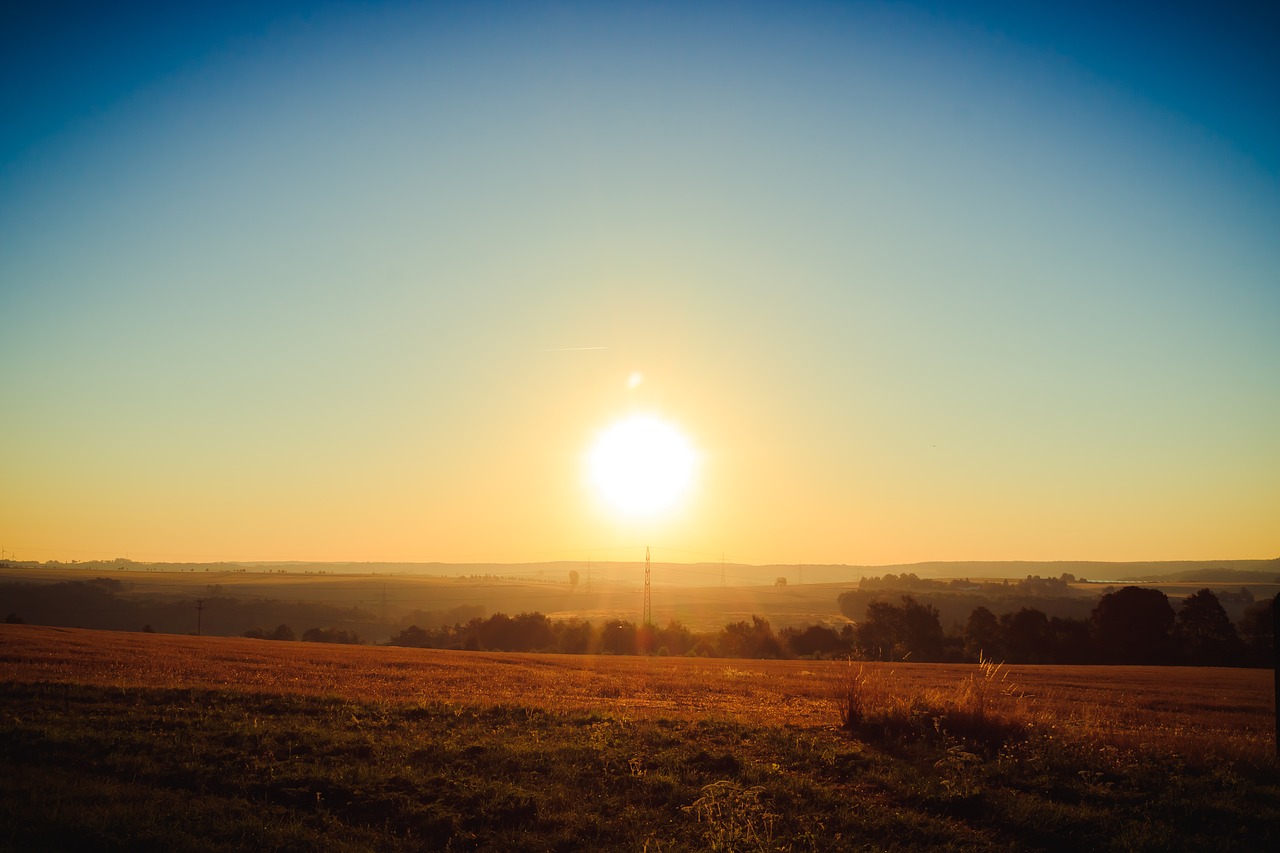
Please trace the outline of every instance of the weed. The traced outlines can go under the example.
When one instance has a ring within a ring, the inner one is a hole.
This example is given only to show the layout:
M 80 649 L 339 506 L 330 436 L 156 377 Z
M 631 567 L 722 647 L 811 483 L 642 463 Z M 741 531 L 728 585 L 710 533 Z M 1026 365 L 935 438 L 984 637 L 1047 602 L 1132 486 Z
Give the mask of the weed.
M 745 787 L 731 780 L 721 780 L 704 786 L 698 799 L 684 810 L 694 815 L 701 830 L 702 839 L 709 851 L 742 851 L 771 849 L 778 815 L 769 811 L 761 801 L 763 786 Z
M 857 733 L 882 716 L 893 696 L 887 684 L 894 676 L 891 670 L 887 675 L 881 670 L 869 670 L 861 663 L 856 664 L 850 659 L 841 678 L 837 681 L 833 694 L 842 728 Z
M 953 743 L 948 746 L 944 755 L 932 765 L 940 774 L 940 783 L 948 797 L 955 798 L 972 798 L 981 792 L 980 771 L 983 759 L 979 756 L 967 750 L 963 744 Z

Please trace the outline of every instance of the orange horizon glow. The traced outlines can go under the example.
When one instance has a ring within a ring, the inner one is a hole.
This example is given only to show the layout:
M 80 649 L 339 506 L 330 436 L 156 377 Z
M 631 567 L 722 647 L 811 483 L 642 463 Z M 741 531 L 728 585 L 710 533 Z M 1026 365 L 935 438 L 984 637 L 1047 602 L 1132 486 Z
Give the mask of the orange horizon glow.
M 156 31 L 109 22 L 92 61 L 54 31 L 7 58 L 18 75 L 0 146 L 0 551 L 21 560 L 340 561 L 487 563 L 639 558 L 647 544 L 666 561 L 873 566 L 938 561 L 1157 561 L 1273 558 L 1280 550 L 1280 181 L 1280 137 L 1260 110 L 1280 74 L 1248 76 L 1143 30 L 1104 68 L 1093 20 L 1023 30 L 1047 11 L 937 13 L 907 4 L 753 4 L 727 14 L 716 4 L 497 4 L 326 4 L 312 16 L 237 7 L 217 33 Z M 655 428 L 596 452 L 608 431 L 643 415 L 670 426 L 676 436 Z M 1276 50 L 1253 50 L 1257 69 L 1277 64 Z M 1241 23 L 1205 5 L 1227 33 Z

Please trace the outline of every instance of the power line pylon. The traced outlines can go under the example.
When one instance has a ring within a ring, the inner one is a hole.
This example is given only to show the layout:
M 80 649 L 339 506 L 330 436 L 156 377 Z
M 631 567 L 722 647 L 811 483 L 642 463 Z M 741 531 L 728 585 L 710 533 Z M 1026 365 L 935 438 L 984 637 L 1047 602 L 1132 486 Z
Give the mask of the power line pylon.
M 648 625 L 652 623 L 650 584 L 651 569 L 650 558 L 650 550 L 648 545 L 646 547 L 645 570 L 643 600 L 643 624 Z

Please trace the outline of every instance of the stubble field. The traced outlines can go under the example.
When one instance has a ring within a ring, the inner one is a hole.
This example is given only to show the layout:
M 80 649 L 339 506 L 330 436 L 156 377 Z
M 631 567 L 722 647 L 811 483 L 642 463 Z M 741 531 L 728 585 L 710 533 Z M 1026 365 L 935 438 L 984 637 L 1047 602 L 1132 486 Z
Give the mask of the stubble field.
M 0 804 L 0 847 L 7 849 L 619 849 L 623 850 L 1034 849 L 1270 849 L 1280 838 L 1280 783 L 1275 758 L 1270 671 L 1173 668 L 989 667 L 829 662 L 490 654 L 121 633 L 0 625 Z

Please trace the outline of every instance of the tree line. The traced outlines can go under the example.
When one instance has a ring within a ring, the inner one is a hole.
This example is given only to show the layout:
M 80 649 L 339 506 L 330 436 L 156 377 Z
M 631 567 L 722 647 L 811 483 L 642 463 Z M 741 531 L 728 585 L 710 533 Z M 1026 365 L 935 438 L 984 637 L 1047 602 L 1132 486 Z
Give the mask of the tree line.
M 612 619 L 598 626 L 576 619 L 557 621 L 537 612 L 509 616 L 501 613 L 431 630 L 412 625 L 392 638 L 388 644 L 424 648 L 534 652 L 683 655 L 754 658 L 852 658 L 883 661 L 964 662 L 981 658 L 1016 663 L 1269 666 L 1272 646 L 1272 601 L 1255 603 L 1238 625 L 1232 623 L 1212 590 L 1204 589 L 1182 600 L 1176 612 L 1162 591 L 1130 586 L 1102 596 L 1088 619 L 1049 616 L 1031 607 L 998 615 L 984 607 L 975 608 L 965 625 L 948 633 L 943 630 L 937 609 L 906 594 L 898 602 L 872 601 L 863 619 L 838 629 L 825 625 L 792 626 L 775 633 L 765 618 L 729 623 L 717 632 L 697 633 L 674 621 L 663 627 Z
M 866 601 L 861 618 L 837 628 L 821 624 L 788 627 L 776 632 L 762 617 L 727 624 L 718 631 L 695 632 L 673 620 L 664 627 L 613 619 L 597 625 L 579 619 L 553 620 L 540 613 L 480 615 L 482 608 L 466 606 L 439 612 L 414 611 L 414 623 L 393 635 L 388 644 L 448 649 L 620 654 L 687 655 L 751 658 L 850 658 L 887 661 L 960 662 L 984 658 L 1012 663 L 1077 664 L 1179 664 L 1213 666 L 1270 666 L 1273 644 L 1272 599 L 1251 603 L 1233 623 L 1217 594 L 1206 587 L 1173 606 L 1160 590 L 1130 586 L 1104 594 L 1085 617 L 1051 615 L 1016 598 L 1005 599 L 1008 609 L 998 615 L 992 607 L 977 605 L 945 631 L 939 609 L 906 593 L 895 601 L 876 598 Z M 9 611 L 6 620 L 121 630 L 158 630 L 169 633 L 192 633 L 195 602 L 123 597 L 120 581 L 102 578 L 44 585 L 0 584 L 0 612 Z M 318 603 L 226 600 L 214 596 L 203 603 L 204 633 L 283 640 L 300 638 L 289 623 L 307 625 L 300 639 L 313 642 L 362 643 L 368 629 L 385 629 L 386 625 L 360 609 Z M 840 604 L 847 616 L 849 600 L 841 595 Z
M 484 614 L 484 606 L 466 604 L 436 611 L 415 610 L 394 619 L 381 618 L 366 608 L 322 601 L 294 601 L 223 594 L 220 586 L 210 585 L 199 606 L 196 599 L 151 593 L 133 595 L 130 584 L 114 578 L 100 577 L 87 580 L 60 581 L 54 583 L 0 582 L 0 611 L 9 621 L 121 631 L 149 631 L 178 634 L 197 633 L 224 636 L 240 635 L 266 637 L 275 633 L 269 627 L 301 626 L 303 633 L 315 631 L 311 639 L 334 642 L 324 632 L 342 631 L 347 641 L 364 637 L 386 638 L 407 623 L 446 624 Z
M 937 608 L 904 594 L 898 603 L 874 600 L 866 605 L 866 617 L 854 627 L 853 653 L 869 660 L 968 661 L 981 657 L 1011 663 L 1046 664 L 1110 664 L 1228 666 L 1269 666 L 1273 656 L 1273 599 L 1249 605 L 1239 623 L 1232 623 L 1216 594 L 1207 587 L 1183 599 L 1176 610 L 1162 591 L 1130 585 L 1100 597 L 1088 619 L 1047 615 L 1036 607 L 1025 607 L 998 615 L 984 605 L 973 609 L 963 627 L 944 633 Z
M 394 636 L 387 644 L 407 647 L 486 651 L 548 652 L 552 653 L 767 658 L 792 657 L 787 641 L 797 629 L 784 629 L 776 634 L 767 620 L 755 615 L 748 621 L 734 622 L 715 632 L 695 632 L 674 619 L 665 626 L 614 619 L 595 624 L 581 619 L 553 620 L 537 611 L 513 616 L 497 613 L 487 618 L 473 618 L 466 623 L 427 629 L 414 625 Z

